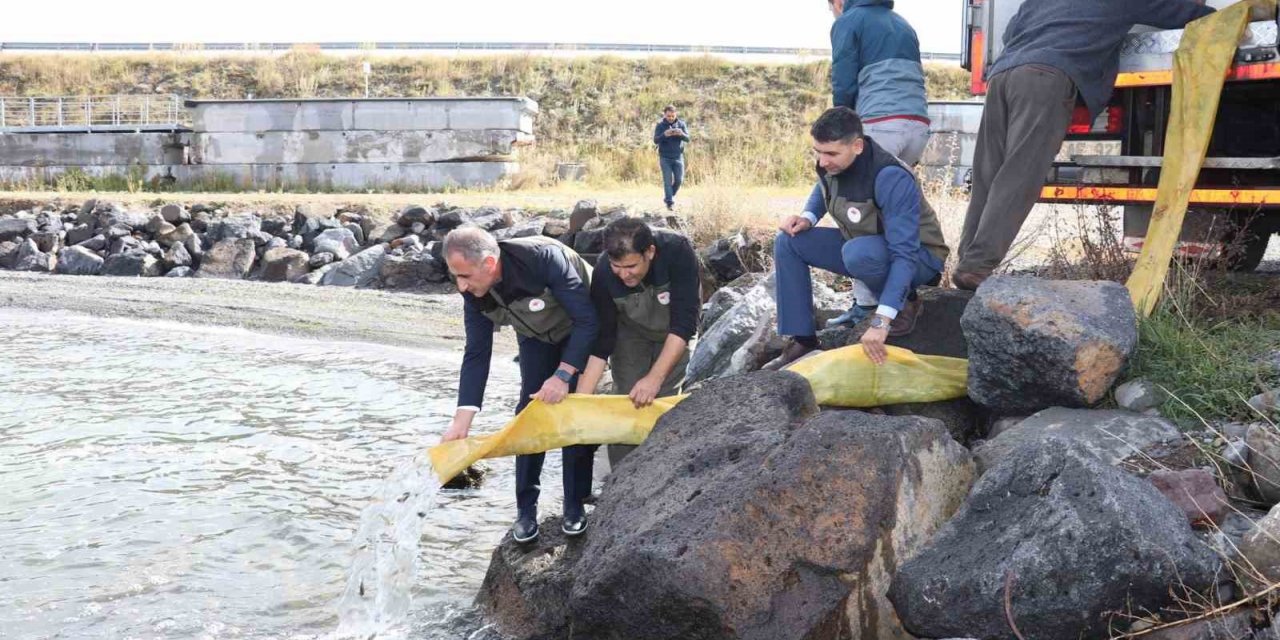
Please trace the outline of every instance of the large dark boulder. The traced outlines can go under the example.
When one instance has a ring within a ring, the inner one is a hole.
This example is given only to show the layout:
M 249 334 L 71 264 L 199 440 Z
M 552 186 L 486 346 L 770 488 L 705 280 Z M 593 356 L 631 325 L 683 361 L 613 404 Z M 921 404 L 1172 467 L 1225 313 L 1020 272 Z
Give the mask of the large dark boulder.
M 739 252 L 746 243 L 745 236 L 740 233 L 731 237 L 718 240 L 710 246 L 700 252 L 700 258 L 719 283 L 729 283 L 743 276 L 748 270 Z
M 56 267 L 57 272 L 61 274 L 78 275 L 96 275 L 100 273 L 104 264 L 104 260 L 94 252 L 83 247 L 74 246 L 64 248 L 59 252 Z
M 406 229 L 411 227 L 416 223 L 421 223 L 425 228 L 431 226 L 435 223 L 437 215 L 436 210 L 418 205 L 407 205 L 399 214 L 395 220 L 396 224 Z
M 937 421 L 845 411 L 818 412 L 806 380 L 790 373 L 762 372 L 712 381 L 661 418 L 650 437 L 615 468 L 593 516 L 594 528 L 573 571 L 569 618 L 573 638 L 685 639 L 698 638 L 837 638 L 857 629 L 862 637 L 907 638 L 886 599 L 887 582 L 899 563 L 912 556 L 960 505 L 974 475 L 971 459 Z
M 11 269 L 13 265 L 13 261 L 16 259 L 19 248 L 19 242 L 9 241 L 2 241 L 0 244 L 0 268 Z
M 345 259 L 340 262 L 322 277 L 320 284 L 328 286 L 350 286 L 367 287 L 373 284 L 378 277 L 383 263 L 387 255 L 386 250 L 386 245 L 375 245 Z
M 1180 442 L 1184 438 L 1177 427 L 1163 418 L 1124 411 L 1055 408 L 1036 413 L 976 448 L 974 452 L 980 472 L 992 467 L 1025 445 L 1051 446 L 1046 444 L 1067 441 L 1079 444 L 1109 464 L 1116 465 L 1128 457 L 1141 454 L 1158 446 Z
M 472 222 L 472 216 L 469 211 L 462 209 L 452 209 L 445 211 L 438 212 L 436 223 L 432 228 L 432 233 L 435 240 L 443 240 L 449 232 L 458 227 Z
M 576 203 L 568 219 L 568 224 L 567 233 L 575 233 L 581 230 L 590 221 L 599 217 L 599 208 L 596 200 L 582 200 Z
M 987 280 L 979 289 L 960 320 L 969 349 L 969 396 L 1000 414 L 1024 414 L 1053 406 L 1088 407 L 1102 401 L 1125 367 L 1137 344 L 1137 320 L 1127 289 L 1114 282 L 1054 281 L 1022 276 L 996 276 Z
M 89 225 L 82 224 L 73 227 L 66 232 L 65 243 L 67 246 L 77 245 L 95 236 L 93 230 Z
M 262 220 L 256 214 L 244 214 L 212 221 L 208 224 L 208 236 L 215 242 L 223 240 L 235 240 L 247 238 L 255 238 L 261 231 Z
M 1038 640 L 1071 640 L 1106 637 L 1113 621 L 1119 630 L 1128 630 L 1127 612 L 1158 612 L 1175 605 L 1178 596 L 1191 598 L 1185 590 L 1202 593 L 1215 585 L 1216 556 L 1198 540 L 1181 512 L 1148 482 L 1118 470 L 1077 443 L 1061 439 L 1053 446 L 1029 443 L 982 476 L 962 509 L 922 551 L 903 565 L 894 578 L 889 596 L 907 629 L 917 636 L 932 638 L 963 637 L 994 639 L 1014 639 L 1005 610 L 1005 598 L 1010 600 L 1010 615 L 1023 633 Z
M 512 211 L 506 210 L 500 210 L 495 207 L 482 207 L 474 212 L 471 223 L 489 232 L 493 232 L 513 226 L 517 220 L 516 214 Z
M 577 253 L 585 255 L 596 255 L 604 252 L 604 242 L 605 228 L 600 227 L 593 229 L 580 231 L 573 235 L 573 240 L 572 247 Z
M 497 230 L 493 234 L 498 241 L 516 238 L 537 237 L 543 235 L 546 228 L 547 218 L 540 217 L 521 222 L 511 227 Z
M 45 272 L 51 272 L 55 270 L 57 261 L 55 255 L 41 251 L 38 247 L 37 242 L 31 238 L 27 238 L 20 243 L 16 253 L 12 260 L 12 269 L 18 271 Z

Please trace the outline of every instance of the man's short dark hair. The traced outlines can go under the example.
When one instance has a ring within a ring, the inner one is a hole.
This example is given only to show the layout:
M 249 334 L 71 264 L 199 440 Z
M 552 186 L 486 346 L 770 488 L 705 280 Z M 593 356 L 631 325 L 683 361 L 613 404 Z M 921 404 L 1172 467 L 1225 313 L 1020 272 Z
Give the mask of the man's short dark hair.
M 663 113 L 675 112 L 677 108 L 673 105 L 668 105 L 663 108 Z
M 623 217 L 614 221 L 607 226 L 604 233 L 604 250 L 611 261 L 621 260 L 633 253 L 642 254 L 655 244 L 653 231 L 643 219 L 635 217 Z
M 837 141 L 850 142 L 863 136 L 863 126 L 860 118 L 854 110 L 844 106 L 839 106 L 827 110 L 814 122 L 811 128 L 811 134 L 815 141 L 822 143 L 828 143 Z

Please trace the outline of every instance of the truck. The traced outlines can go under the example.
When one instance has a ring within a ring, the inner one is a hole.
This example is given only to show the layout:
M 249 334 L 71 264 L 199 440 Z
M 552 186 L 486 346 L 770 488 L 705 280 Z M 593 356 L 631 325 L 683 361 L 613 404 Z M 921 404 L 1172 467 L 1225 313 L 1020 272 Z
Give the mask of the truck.
M 1175 255 L 1206 259 L 1240 270 L 1254 270 L 1263 259 L 1271 236 L 1280 232 L 1280 59 L 1277 17 L 1249 23 L 1225 82 L 1206 158 L 1191 197 Z M 1120 71 L 1109 104 L 1095 119 L 1084 106 L 1076 106 L 1063 150 L 1056 159 L 1040 195 L 1040 202 L 1123 206 L 1123 247 L 1130 252 L 1141 251 L 1155 200 L 1171 106 L 1173 55 L 1184 32 L 1136 27 L 1120 47 Z M 986 95 L 987 71 L 1002 52 L 1005 28 L 1025 0 L 964 0 L 963 67 L 970 72 L 970 91 L 976 96 Z M 1208 4 L 1221 9 L 1235 0 L 1209 0 Z

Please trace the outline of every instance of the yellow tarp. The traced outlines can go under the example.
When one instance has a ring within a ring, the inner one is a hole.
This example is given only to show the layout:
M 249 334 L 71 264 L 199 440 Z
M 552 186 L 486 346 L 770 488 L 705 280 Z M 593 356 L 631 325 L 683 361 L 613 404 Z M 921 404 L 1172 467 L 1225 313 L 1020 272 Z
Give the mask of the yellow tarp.
M 1249 3 L 1241 2 L 1189 24 L 1174 55 L 1172 104 L 1156 201 L 1143 248 L 1127 286 L 1138 313 L 1144 317 L 1149 315 L 1159 300 L 1186 212 L 1190 195 L 1204 160 L 1216 117 L 1222 87 L 1248 20 Z M 1264 2 L 1274 7 L 1276 0 L 1252 0 L 1260 4 Z
M 686 396 L 659 399 L 645 409 L 636 409 L 627 396 L 570 394 L 559 404 L 549 405 L 535 399 L 501 430 L 492 434 L 441 443 L 428 451 L 432 466 L 443 484 L 479 459 L 534 454 L 577 444 L 639 444 L 644 441 L 659 417 Z
M 687 396 L 658 399 L 652 406 L 637 410 L 626 396 L 597 396 L 572 394 L 559 404 L 551 406 L 535 400 L 498 432 L 439 444 L 428 451 L 432 466 L 443 484 L 479 459 L 538 453 L 577 444 L 641 444 L 660 416 Z M 918 356 L 904 348 L 888 347 L 889 361 L 878 368 L 867 359 L 859 344 L 822 353 L 794 364 L 787 369 L 808 379 L 819 405 L 848 407 L 867 407 L 916 402 L 942 401 L 965 396 L 967 381 L 967 360 L 933 356 Z
M 887 347 L 889 361 L 877 367 L 866 356 L 860 345 L 853 345 L 821 353 L 795 363 L 787 369 L 808 379 L 819 405 L 846 407 L 869 407 L 907 403 L 943 401 L 965 396 L 967 392 L 967 360 L 938 356 L 924 356 L 896 347 Z

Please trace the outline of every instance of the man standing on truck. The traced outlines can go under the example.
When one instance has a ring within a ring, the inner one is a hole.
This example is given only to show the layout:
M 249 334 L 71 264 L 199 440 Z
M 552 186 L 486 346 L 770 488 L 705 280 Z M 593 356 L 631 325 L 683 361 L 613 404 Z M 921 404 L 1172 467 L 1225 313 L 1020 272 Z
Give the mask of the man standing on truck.
M 924 77 L 917 34 L 907 21 L 893 11 L 894 0 L 827 0 L 835 21 L 830 32 L 833 57 L 831 75 L 833 106 L 853 109 L 860 117 L 864 130 L 880 147 L 911 167 L 919 163 L 929 139 L 930 120 L 928 116 Z M 853 285 L 853 303 L 846 312 L 828 322 L 828 326 L 855 325 L 870 315 L 878 304 L 877 297 L 864 282 L 854 280 Z
M 918 165 L 929 138 L 929 122 L 923 70 L 917 34 L 907 21 L 893 11 L 895 0 L 827 0 L 835 21 L 831 29 L 832 61 L 831 77 L 833 105 L 849 107 L 859 115 L 865 132 L 883 148 L 910 166 Z
M 1193 0 L 1025 0 L 1009 23 L 1004 35 L 1004 49 L 988 72 L 988 93 L 975 149 L 971 197 L 958 250 L 958 262 L 950 281 L 959 289 L 975 290 L 1002 262 L 1041 191 L 1050 168 L 1064 141 L 1077 101 L 1082 101 L 1093 119 L 1105 108 L 1115 85 L 1122 41 L 1135 25 L 1142 24 L 1165 29 L 1179 28 L 1214 11 Z

